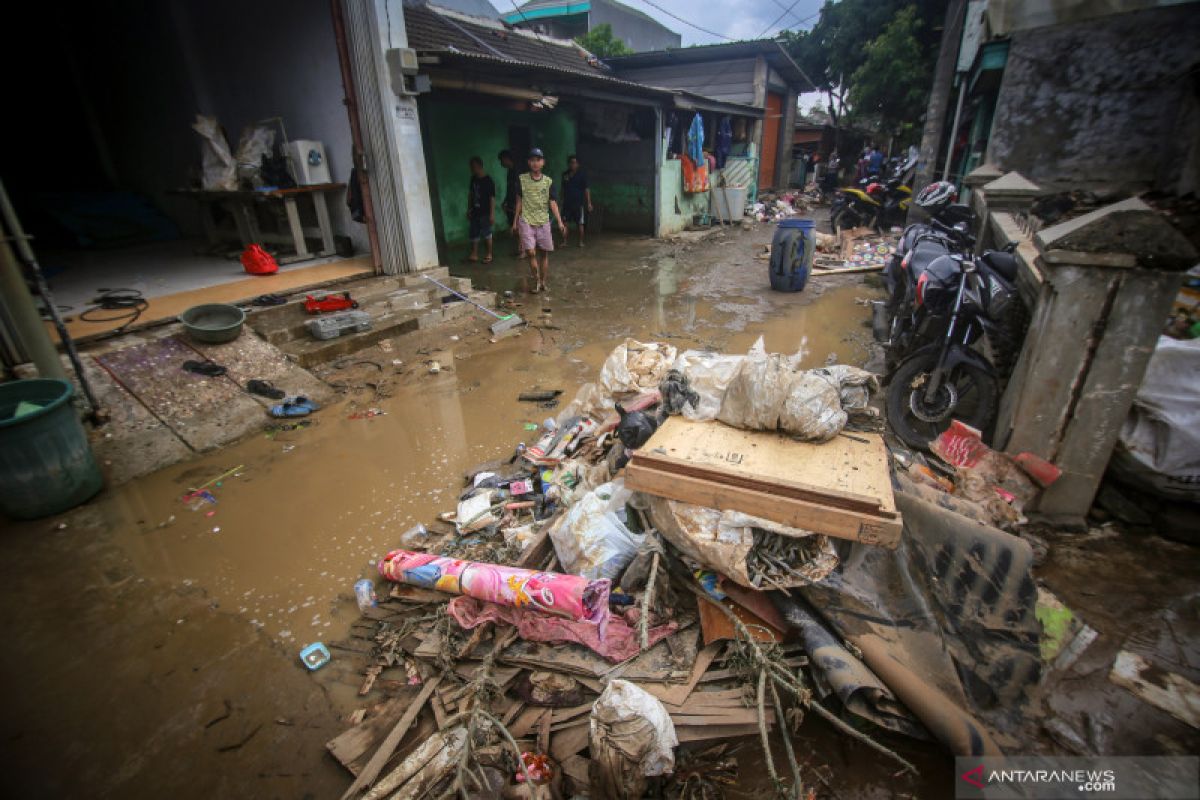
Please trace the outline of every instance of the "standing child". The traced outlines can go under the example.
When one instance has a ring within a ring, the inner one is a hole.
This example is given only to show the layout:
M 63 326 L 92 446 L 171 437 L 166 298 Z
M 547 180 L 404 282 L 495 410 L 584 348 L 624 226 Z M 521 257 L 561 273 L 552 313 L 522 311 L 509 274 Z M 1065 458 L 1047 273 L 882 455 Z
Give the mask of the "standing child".
M 562 211 L 564 222 L 577 225 L 578 233 L 578 247 L 584 247 L 585 229 L 588 215 L 593 209 L 587 177 L 581 169 L 578 157 L 573 154 L 568 157 L 568 170 L 562 175 L 563 206 Z M 564 245 L 567 237 L 564 233 Z
M 552 215 L 562 235 L 566 236 L 566 228 L 561 218 L 552 179 L 543 173 L 545 159 L 542 150 L 533 147 L 528 158 L 529 172 L 521 175 L 516 206 L 516 222 L 512 230 L 519 232 L 521 247 L 531 262 L 531 270 L 535 285 L 532 291 L 536 293 L 548 290 L 548 255 L 554 248 L 550 222 Z
M 469 161 L 471 172 L 469 187 L 468 204 L 469 237 L 471 242 L 471 250 L 467 261 L 478 262 L 479 240 L 486 240 L 486 255 L 482 262 L 487 264 L 493 261 L 493 229 L 495 218 L 495 185 L 491 177 L 486 174 L 482 159 L 478 156 L 472 156 Z

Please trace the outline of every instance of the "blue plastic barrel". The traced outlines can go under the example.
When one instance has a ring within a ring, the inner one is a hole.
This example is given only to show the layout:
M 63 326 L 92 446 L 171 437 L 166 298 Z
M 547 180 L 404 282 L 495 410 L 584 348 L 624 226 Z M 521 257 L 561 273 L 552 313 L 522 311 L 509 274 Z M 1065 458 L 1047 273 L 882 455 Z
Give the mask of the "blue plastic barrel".
M 769 276 L 772 289 L 785 292 L 795 292 L 802 291 L 809 276 L 815 248 L 815 221 L 808 219 L 786 219 L 780 222 L 773 238 L 769 266 Z
M 35 379 L 0 383 L 0 514 L 15 519 L 32 519 L 65 511 L 93 497 L 103 487 L 103 479 L 90 447 L 86 433 L 71 402 L 73 387 L 68 381 L 54 379 Z

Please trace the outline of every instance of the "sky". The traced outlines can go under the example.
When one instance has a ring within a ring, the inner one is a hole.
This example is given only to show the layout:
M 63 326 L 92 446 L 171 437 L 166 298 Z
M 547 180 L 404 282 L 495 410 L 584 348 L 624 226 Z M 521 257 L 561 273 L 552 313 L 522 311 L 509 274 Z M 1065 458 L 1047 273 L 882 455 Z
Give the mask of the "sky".
M 713 34 L 719 34 L 734 39 L 750 39 L 776 35 L 782 30 L 790 28 L 811 27 L 824 0 L 719 0 L 703 4 L 688 0 L 620 0 L 626 4 L 656 19 L 670 29 L 681 34 L 683 46 L 717 43 L 727 40 Z M 510 13 L 515 8 L 510 0 L 489 0 L 502 13 Z M 670 14 L 689 21 L 704 31 L 671 17 Z M 704 13 L 696 14 L 697 7 L 704 8 Z M 665 13 L 654 5 L 671 13 Z M 516 0 L 518 5 L 525 0 Z
M 681 34 L 683 46 L 718 43 L 734 39 L 748 39 L 778 36 L 785 29 L 811 28 L 825 0 L 714 0 L 708 7 L 711 11 L 699 16 L 689 10 L 700 4 L 693 0 L 619 0 L 629 6 L 649 15 L 670 29 Z M 814 92 L 801 94 L 798 100 L 799 107 L 806 111 L 814 104 L 824 104 L 824 95 Z M 488 0 L 502 14 L 510 13 L 525 0 Z M 697 28 L 673 18 L 670 14 L 694 24 Z

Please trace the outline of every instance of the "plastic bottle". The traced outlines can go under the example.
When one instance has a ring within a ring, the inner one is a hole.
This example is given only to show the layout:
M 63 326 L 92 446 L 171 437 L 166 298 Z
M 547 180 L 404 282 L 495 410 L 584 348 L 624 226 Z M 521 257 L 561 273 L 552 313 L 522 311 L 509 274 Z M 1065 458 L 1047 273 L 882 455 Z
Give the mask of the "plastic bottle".
M 415 546 L 423 544 L 430 534 L 423 524 L 418 523 L 401 535 L 400 540 L 401 544 L 408 546 Z
M 377 606 L 377 599 L 373 582 L 369 579 L 364 578 L 357 581 L 354 585 L 354 592 L 357 604 L 360 612 L 365 612 L 368 608 Z

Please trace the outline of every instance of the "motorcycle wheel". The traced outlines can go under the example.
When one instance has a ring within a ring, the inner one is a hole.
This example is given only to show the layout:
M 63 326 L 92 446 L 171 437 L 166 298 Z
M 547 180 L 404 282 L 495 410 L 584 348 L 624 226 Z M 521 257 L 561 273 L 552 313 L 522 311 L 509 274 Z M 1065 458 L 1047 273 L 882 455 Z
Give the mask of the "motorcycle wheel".
M 945 376 L 937 403 L 932 407 L 925 401 L 923 388 L 936 364 L 938 352 L 934 349 L 919 353 L 900 364 L 889 383 L 886 403 L 889 423 L 896 435 L 909 447 L 924 449 L 956 419 L 981 431 L 985 442 L 990 442 L 990 427 L 997 411 L 999 396 L 998 381 L 990 372 L 969 364 L 959 364 Z

